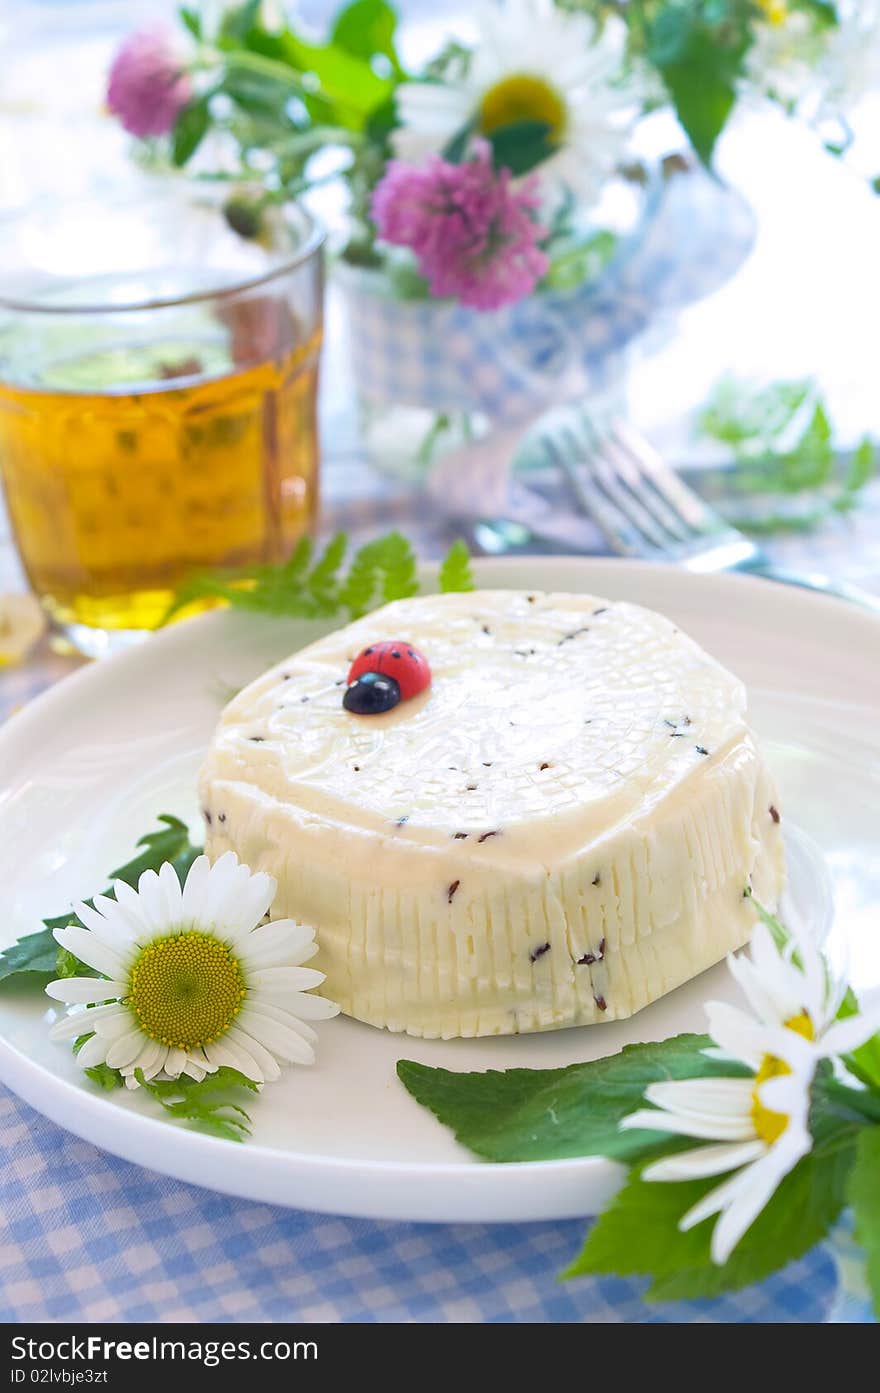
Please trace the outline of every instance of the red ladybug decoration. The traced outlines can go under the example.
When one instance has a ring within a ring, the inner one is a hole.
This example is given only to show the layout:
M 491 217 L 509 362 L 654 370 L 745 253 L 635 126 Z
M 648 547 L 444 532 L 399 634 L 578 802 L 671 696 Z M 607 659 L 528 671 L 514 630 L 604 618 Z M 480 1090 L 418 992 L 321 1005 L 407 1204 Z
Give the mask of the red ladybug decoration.
M 346 709 L 356 714 L 377 714 L 393 708 L 402 700 L 408 700 L 427 688 L 431 681 L 430 667 L 424 656 L 408 642 L 401 640 L 387 640 L 370 645 L 361 652 L 352 664 L 348 674 L 346 691 L 342 702 Z

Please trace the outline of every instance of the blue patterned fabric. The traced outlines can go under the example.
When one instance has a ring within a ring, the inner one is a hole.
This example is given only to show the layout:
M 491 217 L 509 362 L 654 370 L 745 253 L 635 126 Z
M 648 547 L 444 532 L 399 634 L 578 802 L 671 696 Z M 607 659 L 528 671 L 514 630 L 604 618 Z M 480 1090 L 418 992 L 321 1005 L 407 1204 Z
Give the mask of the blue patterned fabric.
M 543 293 L 496 312 L 482 313 L 443 301 L 395 299 L 383 277 L 339 266 L 337 274 L 346 291 L 351 336 L 358 349 L 353 366 L 362 397 L 372 404 L 393 403 L 437 411 L 479 411 L 497 419 L 516 418 L 614 379 L 623 352 L 662 310 L 681 307 L 709 293 L 734 273 L 751 248 L 754 230 L 751 212 L 739 196 L 705 174 L 694 173 L 686 179 L 674 178 L 651 192 L 644 224 L 600 278 L 570 293 Z
M 608 1278 L 559 1283 L 555 1277 L 578 1250 L 585 1226 L 578 1221 L 509 1225 L 418 1225 L 355 1220 L 309 1214 L 231 1198 L 177 1182 L 107 1155 L 41 1117 L 6 1091 L 0 1089 L 0 1134 L 5 1140 L 0 1195 L 0 1321 L 120 1321 L 509 1322 L 818 1322 L 827 1319 L 837 1289 L 834 1262 L 821 1248 L 767 1282 L 720 1300 L 649 1305 L 642 1300 L 643 1281 Z

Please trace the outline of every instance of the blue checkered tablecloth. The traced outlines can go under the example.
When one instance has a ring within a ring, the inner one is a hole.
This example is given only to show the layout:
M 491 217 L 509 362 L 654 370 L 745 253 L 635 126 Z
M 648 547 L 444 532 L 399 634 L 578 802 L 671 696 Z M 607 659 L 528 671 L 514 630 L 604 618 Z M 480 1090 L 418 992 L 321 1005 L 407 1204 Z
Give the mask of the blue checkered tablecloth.
M 837 1292 L 834 1260 L 821 1247 L 765 1283 L 717 1301 L 648 1305 L 641 1300 L 645 1282 L 608 1278 L 559 1283 L 555 1276 L 577 1251 L 585 1226 L 577 1221 L 508 1225 L 420 1225 L 363 1221 L 315 1215 L 229 1198 L 174 1181 L 114 1158 L 67 1133 L 4 1091 L 0 1093 L 0 1134 L 5 1140 L 0 1192 L 0 1319 L 7 1321 L 113 1321 L 518 1322 L 819 1322 L 827 1319 Z
M 426 1322 L 782 1322 L 861 1321 L 869 1318 L 860 1277 L 860 1257 L 845 1232 L 834 1252 L 821 1247 L 768 1282 L 717 1301 L 647 1305 L 641 1281 L 603 1278 L 559 1284 L 555 1277 L 578 1249 L 585 1225 L 577 1221 L 511 1225 L 421 1225 L 371 1222 L 290 1211 L 210 1193 L 119 1160 L 70 1135 L 0 1088 L 0 1136 L 4 1141 L 0 1171 L 0 1320 Z M 340 457 L 328 472 L 325 532 L 344 526 L 356 540 L 397 525 L 404 529 L 424 555 L 438 555 L 449 542 L 447 526 L 423 503 Z M 880 497 L 876 492 L 855 518 L 837 519 L 816 535 L 778 538 L 772 545 L 778 561 L 794 567 L 807 565 L 880 588 Z M 76 660 L 53 653 L 45 645 L 28 665 L 0 673 L 0 716 L 75 667 Z

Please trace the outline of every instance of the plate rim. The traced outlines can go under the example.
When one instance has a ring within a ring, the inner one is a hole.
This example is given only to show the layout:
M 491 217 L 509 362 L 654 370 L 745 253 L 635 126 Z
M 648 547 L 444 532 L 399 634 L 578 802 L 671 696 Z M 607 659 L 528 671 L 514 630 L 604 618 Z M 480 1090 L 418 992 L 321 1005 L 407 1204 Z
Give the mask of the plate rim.
M 165 1119 L 115 1107 L 110 1096 L 96 1093 L 49 1070 L 0 1034 L 0 1079 L 34 1109 L 82 1139 L 125 1160 L 204 1187 L 248 1199 L 319 1212 L 404 1221 L 489 1222 L 577 1217 L 594 1212 L 597 1187 L 613 1194 L 623 1170 L 619 1163 L 599 1155 L 515 1163 L 471 1160 L 439 1162 L 347 1157 L 283 1149 L 268 1143 L 246 1142 L 247 1153 L 229 1152 L 230 1143 L 179 1126 L 172 1145 L 156 1147 L 171 1126 Z M 673 572 L 686 583 L 730 591 L 782 591 L 785 605 L 845 615 L 876 636 L 880 617 L 824 593 L 794 589 L 759 577 L 729 573 L 698 575 L 666 563 L 567 556 L 475 558 L 473 571 L 481 588 L 503 587 L 506 572 L 534 566 L 537 590 L 541 574 L 574 564 L 583 574 L 582 589 L 589 587 L 592 574 L 606 578 L 611 566 L 646 581 Z M 16 746 L 29 725 L 38 725 L 58 707 L 106 682 L 105 673 L 176 661 L 182 647 L 228 621 L 229 609 L 219 609 L 193 617 L 107 659 L 91 663 L 50 686 L 12 716 L 0 727 L 0 760 L 15 759 Z M 401 1207 L 400 1194 L 452 1179 L 478 1194 L 454 1209 L 425 1197 Z M 312 1191 L 314 1182 L 339 1186 L 355 1175 L 375 1184 L 376 1194 L 358 1196 L 357 1203 L 323 1202 Z M 554 1203 L 531 1205 L 524 1216 L 518 1198 L 539 1177 L 553 1179 Z M 207 1174 L 213 1157 L 228 1158 L 240 1153 L 255 1161 L 230 1179 L 228 1164 L 220 1163 L 220 1176 Z M 422 563 L 418 573 L 430 583 L 438 571 L 436 563 Z M 250 623 L 277 624 L 277 620 L 249 614 Z M 586 1183 L 593 1197 L 587 1202 L 577 1196 Z M 282 1177 L 287 1194 L 278 1193 L 276 1181 Z M 494 1186 L 503 1173 L 504 1187 Z

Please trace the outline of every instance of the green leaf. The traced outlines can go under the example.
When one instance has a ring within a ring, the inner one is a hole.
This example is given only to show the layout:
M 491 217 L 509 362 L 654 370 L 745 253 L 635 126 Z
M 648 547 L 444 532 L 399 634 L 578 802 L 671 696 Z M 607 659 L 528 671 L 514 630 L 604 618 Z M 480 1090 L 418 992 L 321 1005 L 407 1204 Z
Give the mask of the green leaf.
M 476 117 L 463 125 L 442 150 L 442 156 L 448 163 L 459 164 L 464 160 L 477 126 Z
M 198 1082 L 185 1076 L 173 1081 L 146 1080 L 140 1070 L 135 1071 L 138 1082 L 153 1098 L 157 1100 L 171 1117 L 201 1131 L 232 1141 L 241 1142 L 250 1134 L 251 1119 L 239 1101 L 244 1095 L 243 1090 L 259 1093 L 259 1085 L 234 1069 L 224 1066 Z
M 31 978 L 41 983 L 55 976 L 58 947 L 51 928 L 47 927 L 32 934 L 23 937 L 0 954 L 0 982 L 14 977 Z
M 22 978 L 27 983 L 40 986 L 57 977 L 94 974 L 92 969 L 85 969 L 73 955 L 60 948 L 53 936 L 54 929 L 81 923 L 71 910 L 60 915 L 45 919 L 43 929 L 24 937 L 0 953 L 0 982 L 14 978 Z M 187 825 L 172 814 L 159 815 L 160 828 L 146 834 L 137 843 L 139 850 L 133 859 L 110 873 L 110 880 L 120 880 L 135 887 L 141 874 L 148 869 L 158 870 L 165 861 L 172 862 L 182 884 L 192 863 L 202 850 L 190 843 Z M 114 892 L 109 888 L 103 892 L 112 898 Z
M 124 1081 L 118 1070 L 110 1068 L 105 1062 L 98 1065 L 85 1068 L 82 1072 L 105 1091 L 111 1091 L 124 1086 Z
M 138 840 L 135 847 L 143 849 L 128 862 L 110 872 L 110 881 L 120 880 L 135 888 L 141 875 L 146 870 L 158 871 L 166 861 L 172 862 L 182 884 L 190 867 L 202 850 L 190 842 L 187 824 L 172 814 L 159 814 L 157 821 L 164 825 L 159 829 L 147 833 Z
M 200 40 L 202 36 L 202 22 L 200 14 L 196 10 L 183 6 L 178 9 L 179 17 L 183 25 L 196 40 Z
M 178 168 L 186 164 L 195 152 L 209 128 L 210 118 L 208 96 L 201 96 L 193 99 L 183 108 L 178 117 L 173 131 L 171 156 L 173 164 Z
M 470 555 L 463 539 L 457 539 L 451 546 L 441 564 L 439 575 L 439 588 L 441 593 L 468 592 L 475 590 Z
M 331 42 L 358 58 L 369 60 L 378 54 L 388 59 L 392 71 L 400 77 L 403 73 L 394 42 L 397 20 L 396 11 L 384 0 L 355 0 L 338 13 L 331 32 Z
M 787 1176 L 722 1267 L 711 1261 L 710 1241 L 715 1219 L 711 1217 L 684 1234 L 678 1228 L 679 1219 L 706 1193 L 724 1181 L 722 1176 L 690 1182 L 647 1182 L 641 1177 L 641 1168 L 634 1168 L 622 1189 L 589 1231 L 582 1251 L 563 1277 L 602 1273 L 652 1277 L 648 1298 L 667 1300 L 713 1297 L 762 1280 L 807 1252 L 824 1237 L 846 1203 L 846 1187 L 859 1128 L 820 1114 L 813 1124 L 814 1148 Z
M 253 32 L 259 28 L 259 19 L 262 0 L 246 0 L 243 4 L 224 9 L 218 36 L 218 44 L 222 47 L 241 44 L 247 46 Z
M 392 92 L 394 84 L 391 80 L 378 76 L 369 62 L 352 54 L 337 44 L 316 45 L 307 43 L 290 34 L 286 47 L 287 55 L 292 64 L 311 77 L 314 83 L 314 95 L 311 103 L 307 100 L 313 119 L 329 120 L 347 128 L 362 130 L 371 113 L 386 103 Z
M 452 1130 L 460 1142 L 485 1159 L 504 1162 L 542 1160 L 599 1154 L 626 1162 L 669 1149 L 669 1135 L 648 1130 L 619 1131 L 620 1119 L 644 1105 L 644 1090 L 650 1082 L 704 1076 L 748 1076 L 747 1069 L 707 1058 L 702 1052 L 711 1042 L 707 1036 L 681 1035 L 665 1041 L 627 1046 L 618 1055 L 552 1070 L 517 1069 L 479 1073 L 458 1073 L 405 1060 L 398 1061 L 397 1074 L 412 1096 Z
M 553 129 L 548 122 L 523 118 L 495 130 L 488 138 L 491 147 L 493 164 L 496 169 L 508 168 L 514 176 L 520 176 L 531 170 L 554 154 L 557 148 L 550 138 Z
M 700 159 L 708 166 L 718 138 L 736 102 L 738 84 L 744 70 L 745 58 L 753 38 L 748 7 L 743 6 L 737 11 L 711 12 L 702 6 L 670 5 L 665 7 L 647 30 L 648 57 L 658 69 L 671 98 L 678 118 Z
M 849 1178 L 847 1197 L 853 1211 L 855 1237 L 865 1251 L 869 1286 L 871 1291 L 875 1316 L 880 1320 L 880 1126 L 862 1130 L 858 1138 L 853 1166 Z
M 862 489 L 874 476 L 876 469 L 876 450 L 871 438 L 866 436 L 860 442 L 853 454 L 848 472 L 843 485 L 847 492 L 852 493 Z

